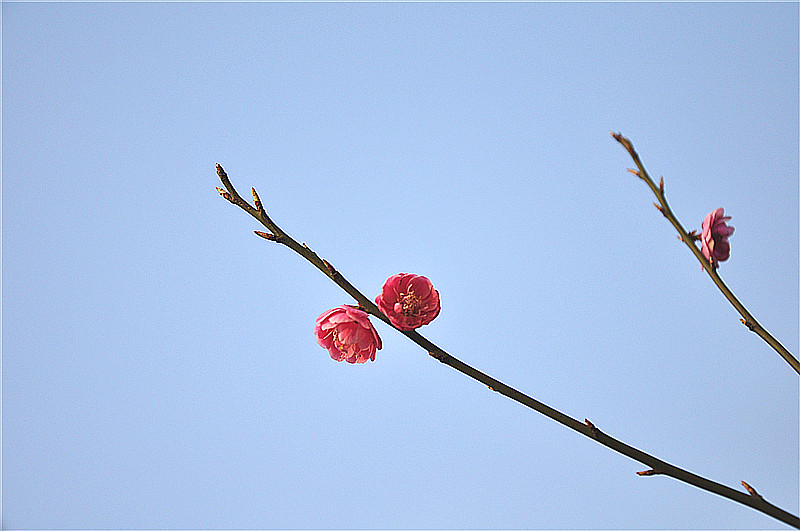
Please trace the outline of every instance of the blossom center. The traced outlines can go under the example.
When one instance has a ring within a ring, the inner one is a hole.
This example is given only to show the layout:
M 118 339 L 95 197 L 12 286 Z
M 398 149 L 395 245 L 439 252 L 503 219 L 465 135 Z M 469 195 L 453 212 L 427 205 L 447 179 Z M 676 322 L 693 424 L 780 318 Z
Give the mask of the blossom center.
M 332 333 L 334 341 L 334 345 L 340 353 L 344 354 L 348 354 L 348 345 L 346 345 L 341 341 L 338 330 L 334 329 Z
M 409 286 L 407 293 L 399 293 L 399 301 L 402 307 L 402 314 L 407 316 L 414 315 L 418 313 L 420 301 L 416 296 L 413 291 L 413 287 Z

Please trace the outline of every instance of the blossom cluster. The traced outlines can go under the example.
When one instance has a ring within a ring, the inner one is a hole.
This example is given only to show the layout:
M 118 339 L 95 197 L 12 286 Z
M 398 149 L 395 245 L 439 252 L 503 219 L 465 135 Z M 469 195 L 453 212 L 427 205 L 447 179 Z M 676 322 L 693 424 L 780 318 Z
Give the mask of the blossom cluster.
M 328 351 L 332 359 L 352 363 L 363 363 L 374 360 L 376 351 L 382 348 L 381 339 L 369 319 L 368 313 L 359 308 L 347 305 L 327 310 L 316 319 L 315 334 L 319 345 Z M 424 276 L 405 273 L 400 273 L 389 277 L 385 282 L 380 293 L 374 301 L 380 310 L 397 329 L 408 331 L 430 323 L 440 313 L 440 299 L 430 280 Z

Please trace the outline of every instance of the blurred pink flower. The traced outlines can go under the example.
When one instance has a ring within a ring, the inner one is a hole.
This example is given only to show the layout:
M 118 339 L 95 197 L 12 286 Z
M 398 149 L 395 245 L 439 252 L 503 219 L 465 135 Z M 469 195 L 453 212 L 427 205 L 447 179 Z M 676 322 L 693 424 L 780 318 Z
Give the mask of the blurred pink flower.
M 374 361 L 376 350 L 382 349 L 382 341 L 370 321 L 367 313 L 357 308 L 347 305 L 343 305 L 325 312 L 316 319 L 315 333 L 318 344 L 329 351 L 331 358 L 337 361 L 346 361 L 350 363 L 364 363 L 368 361 Z
M 701 242 L 702 244 L 702 253 L 714 268 L 719 267 L 719 262 L 727 260 L 730 255 L 730 245 L 727 238 L 734 233 L 734 228 L 726 225 L 726 222 L 732 218 L 729 216 L 724 216 L 724 208 L 718 208 L 707 215 L 702 224 Z
M 382 288 L 382 292 L 376 299 L 376 303 L 379 308 L 389 319 L 393 325 L 402 330 L 412 330 L 431 322 L 440 313 L 440 304 L 439 295 L 428 278 L 423 276 L 405 273 L 399 273 L 388 278 Z

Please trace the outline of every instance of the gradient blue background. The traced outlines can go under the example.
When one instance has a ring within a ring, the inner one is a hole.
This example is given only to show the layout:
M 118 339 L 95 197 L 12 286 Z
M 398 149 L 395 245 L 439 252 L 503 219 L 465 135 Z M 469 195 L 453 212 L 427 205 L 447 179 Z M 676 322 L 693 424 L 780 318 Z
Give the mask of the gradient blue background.
M 736 489 L 745 479 L 771 502 L 798 514 L 798 376 L 774 351 L 740 324 L 736 314 L 656 209 L 647 186 L 625 171 L 633 162 L 608 133 L 619 130 L 632 139 L 653 177 L 664 175 L 669 202 L 687 229 L 698 229 L 706 213 L 722 205 L 733 218 L 732 255 L 720 274 L 761 323 L 798 355 L 798 4 L 779 4 L 410 4 L 2 3 L 3 204 L 2 527 L 9 528 L 783 528 L 782 524 L 747 508 L 665 477 L 638 478 L 642 466 L 509 400 L 439 363 L 382 323 L 375 324 L 385 343 L 374 364 L 335 364 L 314 340 L 314 320 L 323 310 L 352 300 L 322 274 L 289 250 L 253 236 L 258 223 L 217 196 L 214 163 L 222 164 L 244 197 L 254 185 L 275 222 L 330 261 L 364 293 L 375 296 L 385 278 L 400 271 L 425 274 L 441 292 L 442 314 L 421 332 L 457 357 L 558 409 L 650 453 Z

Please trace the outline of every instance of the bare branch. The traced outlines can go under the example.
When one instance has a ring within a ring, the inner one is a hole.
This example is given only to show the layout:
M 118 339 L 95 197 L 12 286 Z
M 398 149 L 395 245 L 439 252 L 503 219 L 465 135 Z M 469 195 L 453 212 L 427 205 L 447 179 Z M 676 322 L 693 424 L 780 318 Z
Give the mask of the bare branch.
M 372 301 L 354 287 L 326 260 L 320 258 L 305 244 L 299 244 L 269 219 L 263 209 L 255 209 L 242 200 L 231 184 L 221 166 L 217 165 L 217 172 L 231 197 L 230 201 L 243 209 L 269 229 L 270 233 L 255 232 L 260 236 L 287 246 L 305 258 L 354 298 L 362 309 L 396 329 L 426 351 L 430 356 L 485 385 L 491 390 L 497 392 L 582 434 L 613 450 L 650 467 L 652 470 L 748 506 L 779 520 L 800 529 L 800 518 L 769 503 L 759 497 L 751 496 L 674 466 L 611 437 L 602 432 L 587 419 L 583 423 L 503 383 L 455 358 L 414 330 L 398 330 Z M 653 475 L 647 472 L 639 475 Z
M 670 208 L 666 200 L 663 187 L 663 177 L 657 187 L 648 174 L 630 140 L 618 133 L 612 133 L 613 138 L 617 140 L 628 152 L 639 170 L 627 170 L 636 175 L 646 182 L 660 203 L 655 205 L 670 222 L 679 233 L 679 237 L 691 250 L 716 285 L 743 318 L 743 323 L 760 337 L 785 359 L 784 360 L 800 375 L 800 362 L 776 339 L 765 329 L 758 322 L 735 296 L 722 280 L 717 271 L 708 261 L 694 243 L 698 238 L 694 231 L 688 234 Z

